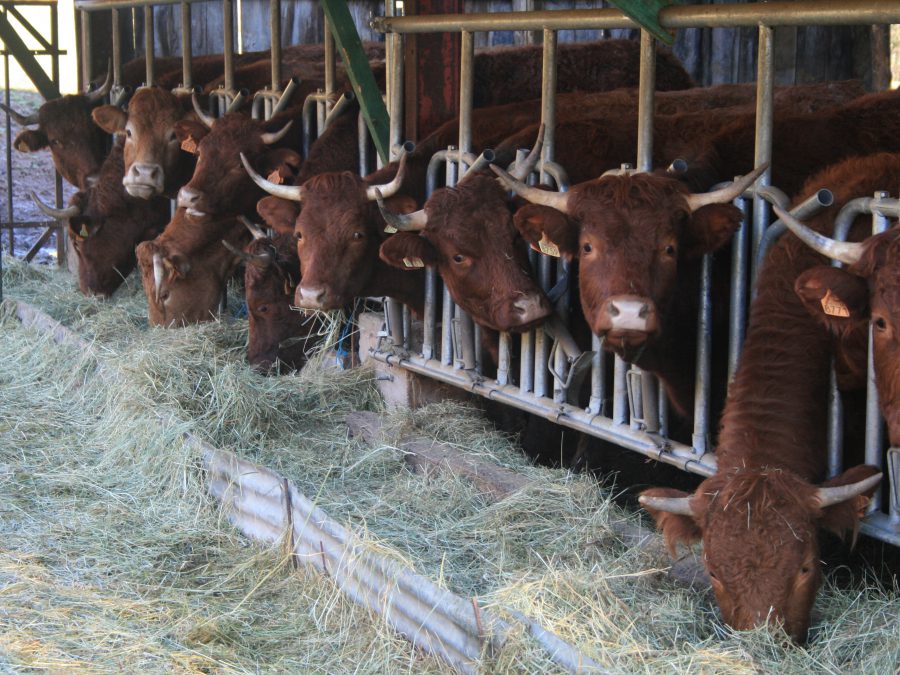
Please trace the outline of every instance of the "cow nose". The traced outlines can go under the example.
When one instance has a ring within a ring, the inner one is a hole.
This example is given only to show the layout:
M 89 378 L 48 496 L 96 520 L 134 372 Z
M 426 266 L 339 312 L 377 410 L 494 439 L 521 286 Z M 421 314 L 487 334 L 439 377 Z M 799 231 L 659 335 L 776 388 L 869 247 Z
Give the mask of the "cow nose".
M 657 312 L 654 303 L 649 299 L 636 296 L 621 295 L 610 297 L 604 304 L 601 310 L 600 325 L 604 332 L 615 331 L 633 331 L 647 333 L 655 333 L 658 328 Z
M 154 164 L 148 164 L 134 163 L 131 168 L 131 174 L 134 179 L 147 179 L 151 181 L 156 181 L 159 177 L 161 172 L 159 166 Z
M 147 199 L 163 192 L 163 173 L 158 164 L 134 163 L 123 179 L 123 184 L 130 196 Z
M 200 196 L 199 193 L 194 190 L 187 187 L 182 187 L 179 191 L 177 198 L 177 207 L 181 207 L 190 208 L 198 202 Z
M 295 304 L 300 307 L 311 309 L 319 309 L 323 308 L 326 296 L 326 290 L 321 287 L 305 287 L 301 285 L 297 287 L 295 298 Z
M 551 308 L 542 295 L 533 294 L 517 299 L 513 304 L 514 313 L 518 315 L 519 322 L 524 325 L 538 320 L 544 318 L 550 314 Z

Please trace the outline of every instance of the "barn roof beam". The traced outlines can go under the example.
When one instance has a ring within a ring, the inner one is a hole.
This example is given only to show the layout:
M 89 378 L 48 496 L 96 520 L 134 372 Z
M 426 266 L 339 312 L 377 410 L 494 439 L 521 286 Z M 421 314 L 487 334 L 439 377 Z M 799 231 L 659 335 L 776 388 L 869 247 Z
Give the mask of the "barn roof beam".
M 4 44 L 7 50 L 17 60 L 28 77 L 34 84 L 45 100 L 60 98 L 60 93 L 58 87 L 45 72 L 41 67 L 33 53 L 18 34 L 9 21 L 5 7 L 0 13 L 0 39 Z M 20 14 L 16 13 L 18 20 L 24 21 Z M 25 22 L 30 31 L 34 32 L 30 25 Z

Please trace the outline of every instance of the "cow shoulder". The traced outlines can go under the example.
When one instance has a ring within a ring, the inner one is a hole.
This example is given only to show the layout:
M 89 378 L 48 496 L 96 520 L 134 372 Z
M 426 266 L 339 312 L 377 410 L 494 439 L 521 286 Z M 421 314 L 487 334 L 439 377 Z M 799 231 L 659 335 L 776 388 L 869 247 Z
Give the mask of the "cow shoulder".
M 743 216 L 741 210 L 731 204 L 711 204 L 702 207 L 688 216 L 688 221 L 684 230 L 685 238 L 683 249 L 684 253 L 691 257 L 698 257 L 715 251 L 728 243 L 741 224 Z
M 300 212 L 300 205 L 295 202 L 289 201 L 279 197 L 268 196 L 261 199 L 257 204 L 257 211 L 269 227 L 280 234 L 291 235 L 294 231 L 295 222 Z
M 126 113 L 116 106 L 110 105 L 103 105 L 93 110 L 91 114 L 94 123 L 103 130 L 110 134 L 115 134 L 125 130 L 128 117 Z
M 818 266 L 802 272 L 795 281 L 794 289 L 809 313 L 833 334 L 840 334 L 855 323 L 868 320 L 869 306 L 869 292 L 866 280 L 843 269 L 827 266 Z
M 541 251 L 551 250 L 554 246 L 560 254 L 571 260 L 577 253 L 578 247 L 579 229 L 577 225 L 564 214 L 557 210 L 546 206 L 534 204 L 527 204 L 516 212 L 514 218 L 514 223 L 524 239 L 529 243 L 534 250 Z
M 416 233 L 408 232 L 400 232 L 389 237 L 382 243 L 379 253 L 380 258 L 386 263 L 401 270 L 413 270 L 421 268 L 426 265 L 435 265 L 438 261 L 438 252 L 428 240 Z

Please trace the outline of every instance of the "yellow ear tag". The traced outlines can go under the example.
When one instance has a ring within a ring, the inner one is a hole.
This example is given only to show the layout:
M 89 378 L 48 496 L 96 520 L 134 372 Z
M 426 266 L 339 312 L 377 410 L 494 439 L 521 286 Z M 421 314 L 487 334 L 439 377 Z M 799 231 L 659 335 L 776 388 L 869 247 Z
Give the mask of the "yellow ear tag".
M 79 233 L 79 237 L 86 238 L 90 235 L 87 229 L 85 224 L 82 224 L 81 229 Z
M 181 144 L 181 149 L 192 154 L 196 154 L 198 146 L 197 142 L 192 136 L 188 136 Z
M 411 258 L 404 258 L 403 261 L 404 265 L 409 268 L 421 268 L 425 266 L 421 258 L 415 257 Z
M 283 178 L 277 169 L 271 172 L 267 177 L 267 181 L 277 184 L 283 184 Z
M 830 289 L 827 289 L 825 296 L 821 299 L 821 303 L 823 310 L 826 315 L 846 318 L 850 316 L 850 312 L 847 306 L 838 298 L 832 294 Z
M 558 246 L 553 243 L 547 236 L 546 233 L 542 233 L 542 237 L 538 244 L 541 252 L 552 257 L 560 257 L 560 252 Z
M 392 234 L 398 232 L 397 228 L 389 224 L 386 224 L 383 231 L 388 234 Z

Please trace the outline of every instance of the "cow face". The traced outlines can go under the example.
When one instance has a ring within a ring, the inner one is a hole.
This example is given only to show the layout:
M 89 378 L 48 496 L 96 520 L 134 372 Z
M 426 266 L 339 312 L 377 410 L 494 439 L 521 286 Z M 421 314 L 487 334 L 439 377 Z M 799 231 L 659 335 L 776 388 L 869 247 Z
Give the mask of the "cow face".
M 13 145 L 20 152 L 36 152 L 49 147 L 56 171 L 68 182 L 80 189 L 88 187 L 89 179 L 98 173 L 106 155 L 106 145 L 103 132 L 91 121 L 91 110 L 96 103 L 94 95 L 71 95 L 45 102 L 35 114 L 25 118 L 15 115 L 21 124 L 38 124 L 37 129 L 23 129 L 14 140 Z
M 192 165 L 192 156 L 183 150 L 174 126 L 182 119 L 193 119 L 193 114 L 185 111 L 179 99 L 168 90 L 144 87 L 136 92 L 129 103 L 127 113 L 112 105 L 98 107 L 93 111 L 92 116 L 96 124 L 110 134 L 124 133 L 125 137 L 124 152 L 125 169 L 122 183 L 130 196 L 146 200 L 173 190 L 172 180 L 178 178 L 180 165 Z
M 546 205 L 530 204 L 515 215 L 515 225 L 535 249 L 554 251 L 571 258 L 578 257 L 582 306 L 594 333 L 604 338 L 607 346 L 627 356 L 661 334 L 667 316 L 676 300 L 685 266 L 726 243 L 741 223 L 741 211 L 729 204 L 708 204 L 692 210 L 686 188 L 676 179 L 660 175 L 639 174 L 630 176 L 608 176 L 576 186 L 566 195 L 564 211 Z
M 264 122 L 250 119 L 239 113 L 230 113 L 215 121 L 207 120 L 211 125 L 210 129 L 201 123 L 182 120 L 175 125 L 176 133 L 183 147 L 194 149 L 198 159 L 192 179 L 178 193 L 178 207 L 185 207 L 188 217 L 196 219 L 206 216 L 216 217 L 226 214 L 251 213 L 260 196 L 241 164 L 240 155 L 244 154 L 258 172 L 279 183 L 290 182 L 301 166 L 303 160 L 296 152 L 286 149 L 270 149 L 288 130 L 289 126 L 282 126 L 278 132 L 268 132 Z
M 795 284 L 795 289 L 809 312 L 832 333 L 840 336 L 855 332 L 865 335 L 871 321 L 873 357 L 881 410 L 887 421 L 891 445 L 900 447 L 900 266 L 900 228 L 895 227 L 887 232 L 873 236 L 857 246 L 858 259 L 844 269 L 823 266 L 810 269 L 799 276 Z M 857 360 L 864 363 L 861 356 Z
M 291 305 L 299 278 L 299 266 L 292 237 L 281 235 L 274 240 L 267 238 L 255 239 L 245 247 L 245 287 L 249 318 L 249 333 L 248 362 L 260 371 L 267 372 L 279 362 L 289 368 L 299 369 L 305 363 L 308 350 L 314 346 L 316 339 L 312 318 L 292 309 Z
M 169 247 L 163 234 L 160 238 L 138 245 L 136 252 L 141 271 L 143 285 L 148 301 L 149 321 L 151 325 L 168 327 L 208 321 L 216 317 L 228 280 L 239 263 L 239 258 L 218 241 L 198 250 L 185 253 Z M 245 244 L 248 237 L 243 226 L 238 224 L 225 239 L 239 249 Z
M 549 316 L 552 311 L 549 301 L 531 276 L 525 248 L 513 224 L 505 193 L 492 176 L 478 174 L 468 176 L 458 187 L 438 189 L 426 203 L 424 210 L 427 221 L 420 235 L 413 232 L 402 232 L 388 238 L 380 248 L 381 259 L 399 269 L 415 269 L 426 264 L 436 266 L 445 282 L 454 301 L 470 314 L 475 322 L 485 327 L 500 331 L 522 331 Z
M 840 534 L 855 530 L 880 476 L 874 467 L 857 466 L 817 488 L 785 468 L 750 468 L 717 474 L 703 482 L 692 495 L 668 488 L 654 488 L 643 492 L 640 500 L 662 531 L 673 557 L 678 543 L 689 543 L 702 540 L 704 562 L 724 621 L 735 629 L 746 630 L 768 622 L 781 624 L 788 635 L 799 644 L 805 642 L 810 622 L 810 612 L 821 580 L 817 528 L 822 527 Z

